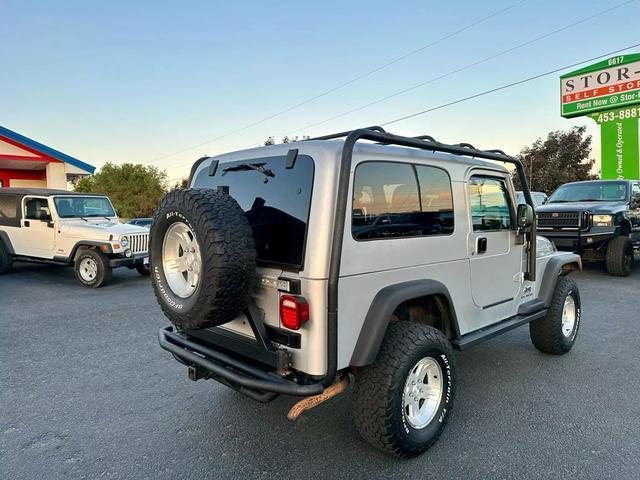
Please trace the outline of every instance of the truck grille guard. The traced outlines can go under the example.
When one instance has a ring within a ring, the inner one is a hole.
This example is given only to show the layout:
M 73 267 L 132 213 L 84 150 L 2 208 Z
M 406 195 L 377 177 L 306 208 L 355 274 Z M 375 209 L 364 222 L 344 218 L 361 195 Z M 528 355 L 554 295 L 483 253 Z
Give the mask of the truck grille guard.
M 539 212 L 537 215 L 538 228 L 546 230 L 567 230 L 582 231 L 589 230 L 591 223 L 591 217 L 588 211 L 570 211 L 568 212 Z

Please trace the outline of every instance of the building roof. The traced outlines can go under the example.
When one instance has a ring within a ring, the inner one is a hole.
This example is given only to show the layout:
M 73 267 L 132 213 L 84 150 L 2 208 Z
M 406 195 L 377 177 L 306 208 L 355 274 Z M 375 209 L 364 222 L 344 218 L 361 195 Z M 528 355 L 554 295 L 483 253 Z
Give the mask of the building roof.
M 59 151 L 38 142 L 25 136 L 4 127 L 0 126 L 0 135 L 38 151 L 57 160 L 67 163 L 90 173 L 94 173 L 95 167 Z
M 4 188 L 0 190 L 0 194 L 10 194 L 24 196 L 32 195 L 39 196 L 64 195 L 65 196 L 91 196 L 95 195 L 100 196 L 107 196 L 103 194 L 91 193 L 75 192 L 57 189 L 28 188 Z

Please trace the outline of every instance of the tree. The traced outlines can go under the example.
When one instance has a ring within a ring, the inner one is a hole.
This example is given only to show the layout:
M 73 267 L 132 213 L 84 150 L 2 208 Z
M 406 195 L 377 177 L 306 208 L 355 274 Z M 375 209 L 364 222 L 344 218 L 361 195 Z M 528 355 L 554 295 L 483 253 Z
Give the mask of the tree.
M 573 127 L 570 131 L 553 131 L 548 134 L 546 140 L 538 139 L 530 146 L 524 148 L 519 155 L 524 167 L 530 189 L 545 192 L 549 194 L 562 184 L 574 181 L 590 180 L 598 178 L 592 171 L 595 160 L 589 159 L 592 139 L 590 135 L 585 135 L 586 126 Z M 516 172 L 513 172 L 514 183 L 517 189 L 522 189 Z
M 171 190 L 174 190 L 185 189 L 189 188 L 189 179 L 185 177 L 186 178 L 182 178 L 174 184 L 171 188 Z
M 302 140 L 308 140 L 310 137 L 306 135 L 301 137 L 296 136 L 294 137 L 290 137 L 286 135 L 282 138 L 280 143 L 285 144 L 295 142 Z M 270 136 L 264 141 L 263 145 L 267 146 L 274 145 L 277 143 L 274 137 Z
M 95 175 L 81 179 L 75 186 L 75 191 L 107 194 L 111 200 L 119 215 L 125 218 L 144 217 L 152 216 L 159 202 L 166 192 L 166 172 L 155 167 L 138 164 L 125 163 L 121 165 L 115 165 L 107 162 Z

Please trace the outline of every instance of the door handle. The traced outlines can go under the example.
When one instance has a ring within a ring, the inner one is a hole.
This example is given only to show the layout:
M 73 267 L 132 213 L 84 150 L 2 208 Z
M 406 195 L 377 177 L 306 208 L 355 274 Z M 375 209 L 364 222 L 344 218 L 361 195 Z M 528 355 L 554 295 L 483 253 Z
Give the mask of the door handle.
M 479 255 L 480 254 L 486 253 L 487 249 L 487 238 L 485 237 L 478 237 L 477 240 L 476 251 Z
M 27 220 L 24 221 L 24 226 L 26 227 L 30 227 L 30 222 Z

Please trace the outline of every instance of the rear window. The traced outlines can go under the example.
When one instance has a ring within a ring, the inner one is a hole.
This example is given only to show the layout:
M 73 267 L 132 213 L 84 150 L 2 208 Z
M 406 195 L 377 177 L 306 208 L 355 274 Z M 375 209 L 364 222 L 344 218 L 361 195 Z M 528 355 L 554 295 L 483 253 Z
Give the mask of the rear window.
M 314 172 L 314 164 L 312 158 L 306 155 L 299 155 L 293 168 L 286 169 L 286 156 L 269 157 L 222 163 L 218 166 L 215 176 L 210 177 L 206 168 L 197 175 L 193 182 L 193 188 L 207 188 L 216 189 L 220 187 L 228 188 L 230 194 L 242 207 L 252 228 L 257 251 L 258 263 L 264 266 L 275 266 L 297 270 L 302 270 Z

